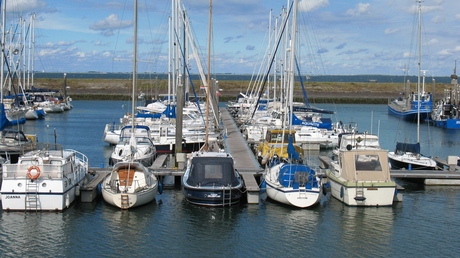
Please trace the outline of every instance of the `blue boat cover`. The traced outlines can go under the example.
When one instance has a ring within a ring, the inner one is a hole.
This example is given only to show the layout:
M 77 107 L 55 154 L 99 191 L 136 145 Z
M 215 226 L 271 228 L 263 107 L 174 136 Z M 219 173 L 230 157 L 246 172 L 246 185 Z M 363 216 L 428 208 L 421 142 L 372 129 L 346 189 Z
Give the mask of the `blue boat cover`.
M 400 152 L 411 152 L 416 154 L 420 153 L 420 143 L 411 144 L 409 143 L 405 143 L 397 142 L 396 149 L 395 153 Z
M 26 121 L 26 119 L 22 119 L 10 121 L 6 116 L 4 105 L 3 103 L 0 103 L 0 131 L 2 131 L 7 127 L 8 127 L 20 124 L 24 124 Z

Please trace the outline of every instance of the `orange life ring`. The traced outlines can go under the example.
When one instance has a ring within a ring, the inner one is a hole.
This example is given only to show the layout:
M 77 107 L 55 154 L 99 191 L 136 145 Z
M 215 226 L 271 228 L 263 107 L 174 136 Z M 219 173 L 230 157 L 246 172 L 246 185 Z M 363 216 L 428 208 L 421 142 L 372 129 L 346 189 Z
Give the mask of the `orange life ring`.
M 29 167 L 27 175 L 31 180 L 33 180 L 37 179 L 40 175 L 40 171 L 39 167 L 35 166 L 30 166 L 32 167 Z M 33 171 L 34 170 L 37 172 L 33 175 L 29 172 Z

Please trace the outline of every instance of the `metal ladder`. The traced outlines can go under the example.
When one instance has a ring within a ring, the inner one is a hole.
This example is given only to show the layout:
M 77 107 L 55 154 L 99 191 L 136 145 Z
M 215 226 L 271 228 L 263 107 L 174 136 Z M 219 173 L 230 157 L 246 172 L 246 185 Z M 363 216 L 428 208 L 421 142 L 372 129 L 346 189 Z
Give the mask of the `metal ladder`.
M 231 194 L 231 189 L 230 187 L 227 191 L 225 187 L 223 188 L 222 197 L 222 202 L 223 206 L 231 206 L 232 198 L 231 199 L 232 193 Z M 228 202 L 226 202 L 226 199 L 228 199 Z
M 33 210 L 38 211 L 39 209 L 38 189 L 38 184 L 36 181 L 32 180 L 27 180 L 26 185 L 25 205 L 25 210 Z
M 305 185 L 302 189 L 302 187 L 299 187 L 298 192 L 298 197 L 296 198 L 301 199 L 307 199 L 307 194 L 306 183 Z
M 366 197 L 364 195 L 364 187 L 362 186 L 358 186 L 358 183 L 356 189 L 356 194 L 354 199 L 358 202 L 360 202 L 365 201 Z
M 129 207 L 129 196 L 127 195 L 122 194 L 121 197 L 121 208 L 124 209 L 128 209 Z

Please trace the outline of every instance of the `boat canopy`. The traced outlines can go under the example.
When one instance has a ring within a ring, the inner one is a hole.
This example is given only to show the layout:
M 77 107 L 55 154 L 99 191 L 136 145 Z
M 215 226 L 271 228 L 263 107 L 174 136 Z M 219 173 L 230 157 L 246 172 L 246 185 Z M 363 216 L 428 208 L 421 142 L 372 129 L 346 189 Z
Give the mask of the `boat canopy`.
M 237 186 L 239 183 L 239 181 L 234 170 L 233 161 L 232 157 L 194 157 L 192 161 L 191 167 L 190 174 L 187 180 L 187 184 L 191 186 Z
M 318 187 L 318 182 L 315 176 L 316 172 L 308 166 L 304 164 L 296 163 L 286 163 L 281 166 L 279 173 L 278 179 L 281 185 L 285 187 L 292 187 L 297 190 L 299 186 L 306 186 L 308 190 L 314 187 Z
M 405 143 L 397 142 L 396 147 L 396 153 L 401 152 L 406 153 L 404 152 L 409 152 L 417 154 L 420 153 L 420 143 L 410 144 L 412 143 Z

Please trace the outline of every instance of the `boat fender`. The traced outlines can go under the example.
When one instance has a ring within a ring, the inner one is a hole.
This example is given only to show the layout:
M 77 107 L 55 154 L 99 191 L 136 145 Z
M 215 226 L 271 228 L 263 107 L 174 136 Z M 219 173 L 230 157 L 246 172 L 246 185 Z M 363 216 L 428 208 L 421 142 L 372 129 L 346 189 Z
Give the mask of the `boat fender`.
M 323 195 L 326 195 L 327 193 L 327 184 L 323 184 L 322 187 Z
M 163 190 L 163 184 L 160 182 L 158 182 L 158 190 L 159 194 L 162 194 Z
M 266 182 L 264 179 L 261 183 L 260 192 L 263 193 L 266 191 Z
M 75 194 L 76 196 L 80 196 L 80 194 L 81 190 L 79 185 L 78 184 L 75 188 Z
M 344 189 L 342 185 L 340 192 L 340 197 L 343 198 L 344 196 Z
M 35 166 L 31 166 L 31 168 L 30 166 L 27 173 L 28 179 L 29 177 L 32 181 L 33 180 L 37 179 L 40 175 L 40 171 L 39 167 Z M 35 173 L 30 173 L 33 172 Z
M 265 165 L 267 162 L 269 158 L 269 153 L 267 153 L 267 154 L 263 156 L 261 163 L 263 165 Z

